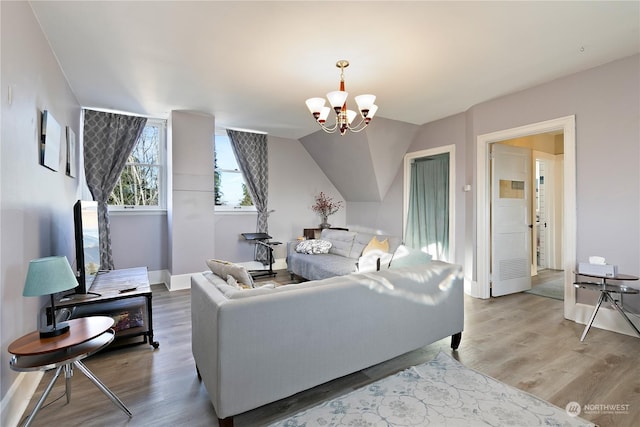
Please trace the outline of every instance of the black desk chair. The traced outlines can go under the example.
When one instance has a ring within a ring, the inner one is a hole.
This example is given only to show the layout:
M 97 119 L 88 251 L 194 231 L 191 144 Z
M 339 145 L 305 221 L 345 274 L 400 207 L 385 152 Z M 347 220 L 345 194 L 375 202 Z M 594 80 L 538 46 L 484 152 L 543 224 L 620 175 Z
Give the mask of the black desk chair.
M 250 271 L 251 277 L 262 277 L 267 276 L 271 277 L 277 275 L 273 270 L 273 246 L 280 245 L 282 242 L 272 241 L 270 240 L 272 237 L 266 233 L 257 233 L 241 233 L 244 239 L 253 243 L 257 245 L 261 245 L 267 248 L 268 256 L 269 269 L 266 271 L 260 270 L 256 270 Z

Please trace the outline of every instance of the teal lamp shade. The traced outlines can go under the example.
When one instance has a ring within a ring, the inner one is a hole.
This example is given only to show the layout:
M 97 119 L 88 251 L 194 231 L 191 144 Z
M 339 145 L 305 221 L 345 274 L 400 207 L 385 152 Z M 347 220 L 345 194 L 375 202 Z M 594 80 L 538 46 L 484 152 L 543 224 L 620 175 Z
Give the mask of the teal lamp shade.
M 30 261 L 23 292 L 23 296 L 35 296 L 50 295 L 51 300 L 53 324 L 40 330 L 40 338 L 46 338 L 61 335 L 69 330 L 69 325 L 62 323 L 56 326 L 55 315 L 54 294 L 63 291 L 75 288 L 77 285 L 77 280 L 65 256 L 55 256 L 37 259 Z

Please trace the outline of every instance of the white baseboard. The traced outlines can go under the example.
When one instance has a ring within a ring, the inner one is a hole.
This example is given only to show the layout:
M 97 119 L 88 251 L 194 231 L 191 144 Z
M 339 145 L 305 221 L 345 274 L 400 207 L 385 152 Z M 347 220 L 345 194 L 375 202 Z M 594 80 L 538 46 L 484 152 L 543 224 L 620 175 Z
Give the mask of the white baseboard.
M 13 427 L 18 425 L 23 417 L 24 413 L 45 372 L 37 372 L 23 372 L 19 373 L 16 379 L 12 384 L 10 388 L 0 403 L 0 425 L 9 427 Z
M 152 284 L 163 284 L 169 289 L 168 285 L 171 280 L 171 276 L 168 270 L 164 270 L 148 271 L 149 283 Z
M 632 336 L 638 336 L 635 332 L 616 310 L 608 307 L 600 307 L 592 326 L 598 328 Z M 580 303 L 576 303 L 574 312 L 575 318 L 573 319 L 576 323 L 587 324 L 596 306 Z M 638 318 L 632 315 L 628 315 L 633 324 L 640 329 L 640 322 Z M 588 339 L 588 334 L 585 339 Z

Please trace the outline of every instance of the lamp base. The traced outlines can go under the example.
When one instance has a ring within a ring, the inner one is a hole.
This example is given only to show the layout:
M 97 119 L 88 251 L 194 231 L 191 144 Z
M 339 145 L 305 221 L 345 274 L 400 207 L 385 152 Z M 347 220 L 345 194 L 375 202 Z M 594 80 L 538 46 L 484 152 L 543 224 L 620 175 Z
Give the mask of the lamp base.
M 59 336 L 69 331 L 70 325 L 65 322 L 56 324 L 55 328 L 52 326 L 48 326 L 39 330 L 40 338 L 50 338 L 54 337 Z

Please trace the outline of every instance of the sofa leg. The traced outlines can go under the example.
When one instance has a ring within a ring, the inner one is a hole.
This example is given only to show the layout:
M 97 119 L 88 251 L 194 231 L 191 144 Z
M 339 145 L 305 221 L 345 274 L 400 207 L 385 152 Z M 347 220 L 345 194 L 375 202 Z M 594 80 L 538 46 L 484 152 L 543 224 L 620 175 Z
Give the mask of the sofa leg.
M 198 380 L 201 381 L 202 379 L 198 366 L 196 364 L 196 369 Z
M 453 350 L 457 350 L 460 344 L 462 335 L 462 331 L 451 336 L 451 347 Z
M 218 418 L 219 427 L 233 427 L 233 416 L 222 419 Z

